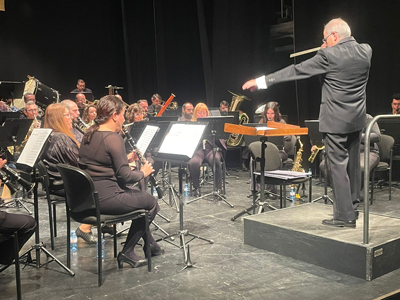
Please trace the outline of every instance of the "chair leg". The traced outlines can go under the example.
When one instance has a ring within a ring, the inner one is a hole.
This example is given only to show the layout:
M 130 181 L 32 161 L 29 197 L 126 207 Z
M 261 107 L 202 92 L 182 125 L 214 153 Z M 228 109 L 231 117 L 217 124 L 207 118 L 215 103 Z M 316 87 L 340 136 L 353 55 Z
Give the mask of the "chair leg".
M 53 224 L 54 232 L 54 237 L 57 237 L 57 229 L 56 214 L 56 203 L 53 203 L 53 222 L 54 226 Z
M 98 243 L 97 241 L 98 265 L 98 286 L 100 287 L 102 284 L 102 252 L 101 233 L 101 224 L 102 223 L 98 222 L 97 227 Z
M 145 233 L 147 237 L 147 241 L 148 241 L 145 246 L 146 249 L 145 250 L 147 254 L 148 264 L 148 272 L 151 272 L 152 270 L 151 263 L 151 259 L 150 242 L 150 237 L 149 220 L 149 213 L 147 212 L 145 212 L 145 219 L 144 217 L 145 225 Z
M 114 224 L 113 229 L 113 233 L 114 249 L 114 258 L 118 257 L 117 256 L 117 229 L 116 231 L 117 227 L 117 224 Z
M 70 242 L 71 228 L 70 219 L 68 211 L 68 207 L 67 210 L 67 244 L 67 266 L 70 270 L 71 266 L 71 257 Z
M 20 270 L 19 255 L 19 251 L 18 234 L 16 231 L 14 234 L 14 239 L 15 267 L 16 280 L 17 298 L 18 300 L 22 299 L 21 286 Z
M 51 244 L 51 249 L 54 250 L 54 236 L 53 219 L 52 207 L 51 203 L 48 203 L 49 219 L 50 234 Z

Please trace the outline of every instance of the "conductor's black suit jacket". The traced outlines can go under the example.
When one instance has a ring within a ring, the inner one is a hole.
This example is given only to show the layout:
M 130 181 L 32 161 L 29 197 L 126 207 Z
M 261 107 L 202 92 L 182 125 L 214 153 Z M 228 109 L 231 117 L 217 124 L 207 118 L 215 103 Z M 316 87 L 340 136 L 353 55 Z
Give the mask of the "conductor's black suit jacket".
M 331 47 L 320 49 L 315 56 L 299 64 L 290 66 L 269 75 L 265 76 L 267 87 L 280 82 L 297 80 L 311 77 L 316 75 L 320 75 L 322 80 L 322 90 L 319 121 L 320 121 L 319 128 L 320 132 L 328 133 L 345 134 L 362 130 L 365 125 L 366 119 L 366 90 L 372 54 L 372 48 L 367 44 L 358 44 L 353 37 L 342 38 L 336 45 Z

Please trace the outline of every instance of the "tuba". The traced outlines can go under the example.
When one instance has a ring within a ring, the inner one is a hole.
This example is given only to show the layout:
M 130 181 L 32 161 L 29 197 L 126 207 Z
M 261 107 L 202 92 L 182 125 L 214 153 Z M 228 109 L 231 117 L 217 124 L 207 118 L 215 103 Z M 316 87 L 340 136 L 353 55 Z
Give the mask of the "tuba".
M 251 99 L 243 95 L 239 95 L 235 94 L 230 91 L 229 92 L 233 95 L 231 105 L 230 103 L 229 111 L 238 111 L 241 104 L 243 100 L 247 100 L 251 101 Z M 238 134 L 232 133 L 229 137 L 227 141 L 227 145 L 230 146 L 238 146 L 242 144 L 243 142 L 243 134 Z M 249 118 L 246 113 L 242 113 L 239 117 L 239 125 L 249 123 Z

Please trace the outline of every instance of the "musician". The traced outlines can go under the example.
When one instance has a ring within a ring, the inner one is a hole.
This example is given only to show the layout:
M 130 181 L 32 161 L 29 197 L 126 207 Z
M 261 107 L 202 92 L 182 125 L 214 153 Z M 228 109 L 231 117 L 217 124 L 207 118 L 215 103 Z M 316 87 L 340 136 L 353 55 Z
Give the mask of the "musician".
M 87 104 L 83 112 L 82 119 L 88 126 L 90 126 L 94 124 L 94 120 L 97 114 L 96 106 L 92 104 Z
M 80 115 L 79 109 L 77 105 L 74 101 L 67 99 L 61 102 L 69 111 L 70 115 L 71 113 L 72 123 L 73 127 L 71 131 L 75 137 L 78 142 L 81 143 L 83 136 L 83 130 L 79 128 L 78 118 Z
M 36 227 L 36 223 L 35 219 L 28 215 L 20 214 L 8 213 L 4 211 L 0 211 L 0 234 L 10 235 L 17 231 L 19 247 L 18 251 L 20 250 L 33 234 Z M 15 258 L 14 253 L 14 241 L 11 239 L 3 241 L 0 242 L 0 264 L 7 265 L 11 265 Z M 0 168 L 3 168 L 7 161 L 0 158 Z
M 29 92 L 26 92 L 23 96 L 24 101 L 25 103 L 25 107 L 21 108 L 20 111 L 22 115 L 21 118 L 25 118 L 26 114 L 26 107 L 28 102 L 36 104 L 36 99 L 34 94 Z M 37 111 L 36 116 L 37 114 L 37 119 L 41 119 L 42 116 L 44 116 L 44 112 L 41 108 L 37 106 Z
M 229 107 L 229 103 L 226 101 L 224 100 L 220 102 L 220 106 L 219 109 L 222 116 L 226 116 L 228 115 Z
M 286 124 L 285 120 L 281 117 L 280 109 L 280 106 L 278 102 L 270 101 L 272 102 L 269 102 L 265 105 L 264 110 L 262 114 L 262 118 L 260 119 L 259 123 L 267 123 L 268 121 L 272 121 L 281 123 Z M 279 154 L 282 161 L 286 161 L 288 158 L 288 156 L 284 149 L 280 149 Z M 285 136 L 283 137 L 284 141 L 289 142 L 292 140 L 292 136 Z
M 162 99 L 160 95 L 156 93 L 151 97 L 152 105 L 148 106 L 148 114 L 152 115 L 156 115 L 160 110 L 162 106 L 161 107 L 161 103 Z
M 81 92 L 88 93 L 92 93 L 92 90 L 88 88 L 86 88 L 86 85 L 84 80 L 82 79 L 78 79 L 76 89 L 72 90 L 71 93 L 77 93 Z
M 194 156 L 190 160 L 188 166 L 193 185 L 194 190 L 193 191 L 194 196 L 200 196 L 199 183 L 200 172 L 200 168 L 201 164 L 205 161 L 211 166 L 213 165 L 213 148 L 212 141 L 204 140 L 202 144 L 199 149 L 195 152 Z M 223 155 L 222 151 L 226 153 L 226 148 L 225 141 L 222 139 L 216 140 L 216 144 L 220 151 L 216 151 L 215 157 L 216 169 L 213 176 L 216 176 L 216 186 L 218 190 L 222 190 L 222 167 L 221 163 Z M 198 103 L 195 108 L 193 114 L 192 121 L 197 121 L 198 118 L 207 117 L 209 116 L 209 113 L 207 105 L 203 103 Z
M 193 105 L 189 102 L 187 102 L 183 104 L 182 109 L 182 115 L 183 116 L 179 117 L 177 121 L 191 121 L 191 120 L 193 116 Z
M 41 124 L 40 120 L 39 122 L 40 117 L 38 115 L 39 110 L 37 105 L 32 101 L 28 101 L 22 115 L 19 117 L 22 119 L 29 119 L 34 120 L 33 123 L 34 128 L 40 128 Z
M 321 99 L 319 129 L 324 135 L 326 151 L 331 171 L 333 192 L 335 200 L 333 209 L 334 213 L 333 219 L 322 220 L 324 225 L 339 227 L 356 227 L 356 214 L 352 204 L 357 198 L 360 188 L 360 166 L 359 157 L 360 133 L 365 124 L 366 114 L 366 87 L 368 80 L 372 54 L 372 48 L 367 44 L 360 44 L 352 37 L 350 27 L 343 19 L 334 19 L 324 26 L 323 35 L 323 44 L 315 56 L 299 64 L 289 66 L 272 74 L 248 81 L 243 85 L 243 89 L 255 90 L 257 88 L 265 89 L 274 84 L 282 82 L 308 78 L 317 75 L 321 76 L 322 88 L 322 101 Z
M 127 111 L 126 114 L 126 122 L 128 123 L 139 122 L 144 120 L 144 113 L 142 108 L 139 104 L 135 103 L 129 106 Z
M 80 116 L 81 115 L 83 115 L 83 111 L 85 110 L 86 104 L 86 98 L 85 94 L 79 93 L 75 95 L 75 102 L 79 109 Z
M 145 99 L 141 99 L 136 102 L 142 107 L 142 108 L 145 114 L 147 114 L 148 110 L 148 101 Z
M 62 104 L 56 103 L 48 106 L 45 113 L 45 119 L 44 128 L 49 128 L 53 130 L 49 137 L 46 148 L 41 157 L 41 158 L 47 169 L 49 177 L 49 188 L 52 192 L 54 194 L 65 197 L 65 192 L 63 182 L 61 176 L 56 167 L 58 163 L 66 164 L 78 167 L 79 149 L 79 144 L 75 137 L 71 132 L 72 126 L 72 117 L 67 108 Z M 88 244 L 93 244 L 97 242 L 97 238 L 92 234 L 91 230 L 92 226 L 87 224 L 81 224 L 76 231 L 77 236 L 83 238 Z
M 9 112 L 10 110 L 9 106 L 4 102 L 2 101 L 0 101 L 0 112 Z
M 23 95 L 23 96 L 25 104 L 29 101 L 34 101 L 32 102 L 36 103 L 35 95 L 33 93 L 27 92 Z
M 108 95 L 101 98 L 97 106 L 97 115 L 95 121 L 95 125 L 91 126 L 86 132 L 80 149 L 79 160 L 80 165 L 92 178 L 94 182 L 95 188 L 98 193 L 101 213 L 114 215 L 123 214 L 139 209 L 145 209 L 150 211 L 150 220 L 153 220 L 159 209 L 156 199 L 151 195 L 141 191 L 137 188 L 128 187 L 128 185 L 139 181 L 148 176 L 154 171 L 152 166 L 148 163 L 144 164 L 140 170 L 132 171 L 129 166 L 129 161 L 133 159 L 133 155 L 129 155 L 129 160 L 126 154 L 123 139 L 118 133 L 121 131 L 124 120 L 125 106 L 123 102 L 114 95 Z M 146 264 L 147 262 L 134 252 L 134 247 L 142 237 L 145 243 L 150 243 L 151 252 L 152 256 L 162 254 L 163 250 L 156 242 L 152 236 L 149 242 L 145 235 L 145 225 L 142 219 L 132 220 L 130 229 L 124 246 L 117 258 L 120 268 L 124 261 L 134 267 L 138 267 Z
M 397 93 L 393 95 L 393 98 L 391 106 L 392 106 L 392 114 L 395 115 L 400 114 L 400 93 Z

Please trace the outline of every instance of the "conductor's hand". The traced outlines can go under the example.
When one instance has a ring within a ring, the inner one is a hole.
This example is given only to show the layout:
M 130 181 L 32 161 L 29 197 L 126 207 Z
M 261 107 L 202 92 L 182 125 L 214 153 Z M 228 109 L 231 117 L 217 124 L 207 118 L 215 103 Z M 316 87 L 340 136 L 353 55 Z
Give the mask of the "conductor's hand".
M 251 89 L 249 90 L 252 91 L 252 92 L 258 88 L 257 85 L 256 81 L 257 80 L 254 79 L 247 81 L 242 87 L 243 90 Z
M 141 167 L 141 171 L 144 173 L 144 177 L 146 177 L 150 175 L 150 174 L 154 172 L 153 166 L 149 163 L 148 162 Z
M 133 151 L 127 155 L 128 161 L 130 163 L 134 161 L 138 160 L 138 159 L 137 155 L 135 151 Z

